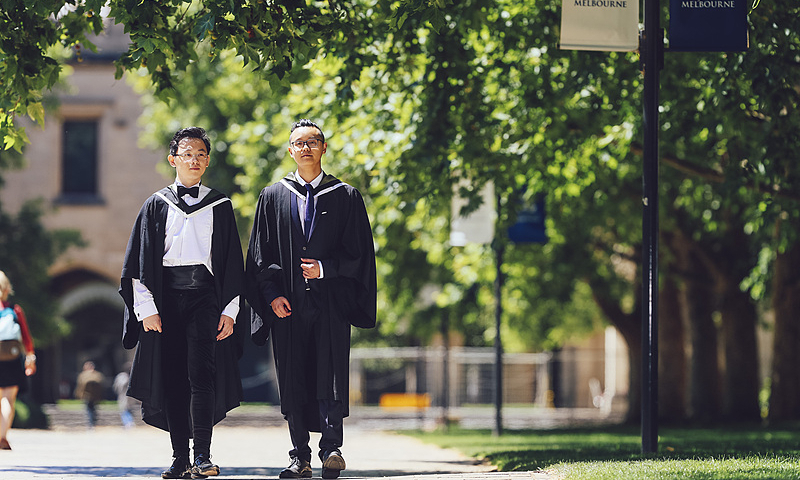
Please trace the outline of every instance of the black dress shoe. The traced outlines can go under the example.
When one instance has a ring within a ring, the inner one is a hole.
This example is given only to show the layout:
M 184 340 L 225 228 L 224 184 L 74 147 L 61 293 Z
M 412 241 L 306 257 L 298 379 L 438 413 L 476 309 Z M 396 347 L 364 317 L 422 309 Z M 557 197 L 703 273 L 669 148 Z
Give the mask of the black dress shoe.
M 323 459 L 322 478 L 325 479 L 335 479 L 339 477 L 340 471 L 346 469 L 346 463 L 340 451 L 335 450 L 325 454 Z
M 299 457 L 292 457 L 292 461 L 289 466 L 280 472 L 279 478 L 312 478 L 312 470 L 310 461 L 298 458 Z
M 191 478 L 191 466 L 187 457 L 175 457 L 171 467 L 161 473 L 161 477 L 164 479 L 187 479 Z
M 219 475 L 219 467 L 211 463 L 209 454 L 199 454 L 195 459 L 191 469 L 192 478 L 205 478 L 209 476 L 214 476 Z

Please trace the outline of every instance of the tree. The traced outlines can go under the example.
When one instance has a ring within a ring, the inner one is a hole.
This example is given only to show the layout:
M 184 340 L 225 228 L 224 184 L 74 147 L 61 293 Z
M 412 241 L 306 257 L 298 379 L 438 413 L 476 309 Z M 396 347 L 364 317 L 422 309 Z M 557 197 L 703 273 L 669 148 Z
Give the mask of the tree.
M 246 64 L 259 71 L 273 84 L 289 84 L 284 75 L 298 63 L 304 63 L 314 56 L 324 42 L 337 40 L 344 43 L 350 26 L 345 20 L 351 2 L 274 2 L 262 0 L 231 2 L 224 0 L 208 0 L 200 2 L 185 2 L 181 0 L 163 0 L 142 2 L 137 0 L 85 0 L 81 1 L 49 0 L 23 2 L 4 0 L 0 3 L 0 79 L 4 82 L 0 99 L 0 138 L 5 149 L 13 148 L 20 150 L 27 140 L 24 130 L 15 128 L 14 117 L 27 114 L 41 125 L 44 121 L 42 94 L 54 86 L 60 73 L 59 49 L 96 50 L 87 35 L 101 33 L 106 17 L 124 25 L 132 40 L 129 51 L 117 61 L 117 79 L 127 72 L 144 66 L 158 95 L 165 100 L 173 93 L 175 75 L 197 60 L 198 44 L 207 45 L 207 55 L 216 56 L 226 51 L 235 51 Z
M 57 83 L 61 69 L 58 47 L 69 47 L 79 44 L 93 46 L 86 38 L 88 32 L 99 33 L 102 29 L 102 21 L 97 13 L 104 2 L 99 1 L 89 2 L 90 6 L 80 5 L 70 11 L 68 2 L 48 0 L 33 2 L 20 2 L 12 0 L 1 0 L 0 5 L 0 81 L 2 85 L 0 97 L 0 137 L 4 151 L 13 148 L 20 152 L 24 144 L 28 142 L 24 129 L 17 129 L 14 124 L 15 116 L 26 115 L 43 127 L 44 121 L 43 95 Z
M 662 154 L 666 167 L 665 184 L 668 201 L 668 228 L 684 237 L 682 251 L 698 259 L 686 266 L 707 277 L 707 282 L 697 282 L 697 276 L 684 269 L 685 290 L 708 289 L 708 295 L 698 295 L 690 308 L 706 309 L 703 317 L 686 318 L 693 326 L 718 320 L 708 317 L 719 313 L 719 327 L 708 327 L 693 350 L 697 352 L 716 351 L 717 342 L 725 348 L 724 360 L 719 367 L 725 376 L 713 382 L 697 380 L 695 397 L 725 399 L 716 411 L 713 405 L 704 408 L 714 419 L 725 416 L 758 420 L 758 374 L 752 362 L 743 365 L 741 358 L 755 357 L 754 328 L 758 321 L 758 301 L 769 297 L 767 284 L 783 285 L 785 280 L 771 276 L 784 271 L 780 264 L 767 265 L 775 248 L 797 235 L 795 220 L 791 229 L 780 231 L 785 219 L 797 217 L 796 171 L 790 149 L 796 148 L 798 115 L 787 114 L 798 106 L 797 80 L 798 76 L 797 39 L 786 37 L 786 32 L 796 27 L 798 7 L 769 6 L 751 11 L 751 46 L 746 52 L 733 54 L 667 54 L 662 85 Z M 794 322 L 775 308 L 776 343 L 796 342 L 796 337 L 778 333 L 787 322 Z M 793 362 L 776 354 L 773 384 L 779 376 L 791 384 L 793 376 L 780 374 L 780 369 Z M 786 393 L 773 389 L 773 401 L 797 396 L 790 386 Z M 710 368 L 718 368 L 713 356 L 704 363 Z M 771 404 L 770 416 L 784 410 Z M 716 383 L 722 391 L 703 390 Z
M 591 287 L 592 296 L 607 318 L 622 331 L 631 349 L 632 413 L 637 410 L 640 303 L 637 272 L 640 244 L 637 134 L 639 82 L 634 56 L 561 51 L 547 47 L 556 44 L 558 18 L 556 5 L 514 5 L 504 2 L 473 1 L 449 8 L 438 31 L 429 27 L 422 11 L 398 10 L 402 29 L 380 28 L 389 15 L 379 9 L 371 18 L 352 12 L 347 22 L 353 25 L 348 43 L 327 44 L 302 86 L 264 96 L 266 102 L 280 105 L 281 124 L 301 112 L 322 120 L 336 134 L 335 168 L 353 176 L 370 194 L 375 221 L 382 278 L 397 313 L 390 313 L 392 331 L 427 336 L 436 331 L 437 318 L 472 304 L 471 312 L 448 316 L 470 321 L 453 327 L 474 332 L 471 342 L 490 341 L 493 269 L 485 250 L 448 248 L 441 232 L 448 222 L 452 185 L 462 178 L 469 187 L 459 192 L 477 201 L 477 193 L 485 182 L 492 181 L 500 200 L 499 240 L 505 242 L 504 233 L 524 199 L 545 192 L 552 212 L 549 230 L 552 240 L 546 248 L 510 248 L 506 257 L 508 323 L 525 339 L 524 346 L 557 345 L 566 325 L 551 320 L 565 315 L 577 319 L 575 305 L 583 284 Z M 716 328 L 711 324 L 712 334 L 696 334 L 695 350 L 710 354 L 714 362 L 692 356 L 694 412 L 701 408 L 699 401 L 720 394 L 711 387 L 721 383 L 716 365 Z M 696 185 L 677 177 L 681 202 L 668 219 L 683 208 L 688 219 L 703 227 L 707 199 L 690 193 L 709 189 L 702 175 Z M 681 300 L 694 313 L 680 324 L 708 326 L 716 306 L 701 303 L 717 293 L 714 287 L 705 296 L 683 285 Z M 243 199 L 271 180 L 275 168 L 261 160 L 245 162 L 238 184 L 245 185 Z M 265 137 L 240 137 L 242 143 L 253 146 L 261 138 L 269 151 L 281 152 L 282 139 L 274 125 Z M 433 305 L 415 309 L 419 293 L 431 282 L 442 286 Z M 704 136 L 673 139 L 675 146 L 706 151 Z M 270 119 L 248 117 L 234 122 L 238 131 L 249 132 Z M 698 96 L 687 95 L 667 106 L 670 112 L 692 112 L 689 106 Z M 675 254 L 697 248 L 690 232 L 685 248 Z M 726 346 L 748 336 L 747 331 L 731 336 Z M 710 377 L 700 375 L 699 367 L 711 368 Z M 709 92 L 700 88 L 691 91 L 706 98 Z M 686 268 L 676 270 L 677 278 L 685 277 Z M 589 314 L 583 320 L 590 323 L 596 318 Z M 712 60 L 704 67 L 716 71 Z
M 14 288 L 14 295 L 10 298 L 11 302 L 17 303 L 25 310 L 31 332 L 39 346 L 46 345 L 52 341 L 68 333 L 69 326 L 59 314 L 57 301 L 46 293 L 50 282 L 48 270 L 57 257 L 70 246 L 78 246 L 82 244 L 78 232 L 63 230 L 51 232 L 44 229 L 40 221 L 45 210 L 40 202 L 32 201 L 25 203 L 15 216 L 0 210 L 0 268 L 7 274 Z
M 585 325 L 598 321 L 598 311 L 624 334 L 631 351 L 631 392 L 638 393 L 640 245 L 640 84 L 636 55 L 558 50 L 559 13 L 558 2 L 521 3 L 508 0 L 426 1 L 351 0 L 307 5 L 299 3 L 147 2 L 141 5 L 115 0 L 108 11 L 131 32 L 132 48 L 119 62 L 119 74 L 143 67 L 159 96 L 183 99 L 170 105 L 217 129 L 218 157 L 235 176 L 234 199 L 245 218 L 259 189 L 281 171 L 288 122 L 302 115 L 317 118 L 332 132 L 331 168 L 368 193 L 378 247 L 381 281 L 392 305 L 389 326 L 408 337 L 432 335 L 439 319 L 449 318 L 475 342 L 491 340 L 493 268 L 484 249 L 447 247 L 446 234 L 454 185 L 467 185 L 458 192 L 471 200 L 466 210 L 477 207 L 481 187 L 491 181 L 499 201 L 495 239 L 505 245 L 506 324 L 524 333 L 526 345 L 556 345 L 565 326 L 551 319 L 565 314 Z M 662 78 L 662 207 L 663 284 L 679 307 L 666 310 L 672 341 L 693 346 L 673 349 L 690 373 L 672 378 L 689 397 L 687 414 L 714 422 L 721 412 L 732 417 L 756 417 L 758 377 L 750 358 L 759 308 L 773 302 L 776 340 L 771 417 L 782 420 L 796 416 L 800 374 L 793 368 L 800 332 L 793 327 L 794 287 L 798 209 L 793 155 L 798 143 L 798 72 L 797 5 L 761 5 L 751 13 L 751 47 L 747 52 L 727 54 L 668 54 Z M 545 194 L 550 242 L 546 247 L 509 246 L 504 233 L 526 201 Z M 79 25 L 100 5 L 88 1 L 53 23 L 57 31 L 71 19 Z M 439 293 L 420 308 L 420 294 L 431 284 L 440 285 Z M 5 116 L 26 113 L 14 102 L 3 104 Z M 230 66 L 233 51 L 250 74 Z M 56 3 L 23 12 L 55 12 Z M 205 112 L 192 105 L 202 98 L 209 107 Z M 72 32 L 63 45 L 72 46 L 79 35 Z M 199 77 L 196 89 L 184 72 Z M 18 61 L 2 43 L 2 55 Z M 597 309 L 585 308 L 590 295 Z M 224 81 L 237 87 L 225 92 Z

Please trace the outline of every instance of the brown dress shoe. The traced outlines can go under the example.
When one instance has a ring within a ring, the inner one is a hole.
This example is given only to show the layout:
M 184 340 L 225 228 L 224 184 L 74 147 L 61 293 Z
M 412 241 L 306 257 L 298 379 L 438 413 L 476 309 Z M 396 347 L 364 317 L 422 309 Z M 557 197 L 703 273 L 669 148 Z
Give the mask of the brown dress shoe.
M 339 477 L 340 471 L 346 469 L 346 464 L 344 459 L 339 451 L 335 450 L 326 454 L 323 461 L 322 478 L 325 479 L 335 479 Z
M 11 447 L 9 443 L 6 438 L 2 438 L 1 440 L 0 438 L 0 450 L 11 450 Z

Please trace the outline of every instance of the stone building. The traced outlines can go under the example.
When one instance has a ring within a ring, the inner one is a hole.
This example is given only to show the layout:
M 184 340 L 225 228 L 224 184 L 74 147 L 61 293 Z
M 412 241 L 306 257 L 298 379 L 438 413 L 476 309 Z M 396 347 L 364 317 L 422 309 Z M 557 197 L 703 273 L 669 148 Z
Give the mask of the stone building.
M 52 292 L 59 299 L 62 314 L 72 327 L 70 335 L 57 344 L 38 349 L 39 373 L 34 378 L 34 391 L 38 400 L 46 402 L 71 396 L 75 379 L 85 360 L 94 360 L 99 370 L 110 378 L 123 368 L 131 353 L 121 348 L 121 322 L 123 305 L 118 290 L 122 260 L 134 219 L 143 202 L 150 194 L 173 180 L 158 173 L 157 164 L 166 161 L 166 151 L 147 151 L 138 146 L 139 131 L 138 118 L 142 110 L 138 96 L 125 80 L 115 80 L 113 60 L 126 50 L 128 41 L 120 26 L 109 25 L 109 30 L 97 39 L 98 53 L 83 52 L 81 61 L 70 62 L 66 88 L 58 88 L 58 108 L 49 112 L 43 129 L 35 125 L 25 125 L 30 141 L 24 153 L 25 165 L 23 169 L 4 172 L 6 183 L 0 192 L 4 209 L 15 213 L 26 200 L 42 196 L 50 210 L 42 220 L 48 229 L 78 229 L 86 243 L 86 247 L 70 249 L 51 266 Z

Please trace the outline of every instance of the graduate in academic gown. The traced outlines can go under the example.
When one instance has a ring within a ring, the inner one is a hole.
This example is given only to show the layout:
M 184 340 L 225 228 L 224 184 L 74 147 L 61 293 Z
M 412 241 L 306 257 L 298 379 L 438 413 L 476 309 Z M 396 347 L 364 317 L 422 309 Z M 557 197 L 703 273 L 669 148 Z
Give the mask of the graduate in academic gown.
M 321 158 L 327 147 L 321 129 L 308 119 L 293 124 L 289 152 L 298 164 L 297 173 L 291 173 L 279 182 L 263 189 L 259 198 L 246 260 L 247 298 L 252 309 L 251 336 L 256 344 L 263 345 L 271 334 L 282 412 L 288 421 L 293 447 L 289 453 L 292 464 L 280 474 L 281 478 L 311 477 L 309 431 L 323 432 L 319 445 L 324 478 L 336 478 L 345 467 L 340 448 L 343 441 L 342 419 L 349 415 L 349 362 L 351 325 L 369 329 L 376 325 L 376 277 L 374 248 L 370 225 L 362 196 L 357 189 L 321 171 Z
M 204 131 L 196 127 L 179 130 L 171 144 L 170 163 L 176 167 L 178 177 L 175 183 L 155 193 L 145 201 L 136 219 L 125 255 L 121 278 L 120 291 L 125 303 L 123 334 L 123 346 L 128 349 L 136 347 L 127 395 L 142 400 L 143 421 L 170 432 L 174 461 L 171 468 L 161 474 L 163 478 L 189 478 L 190 474 L 218 475 L 218 467 L 210 463 L 211 428 L 242 400 L 242 390 L 238 361 L 241 355 L 242 327 L 247 328 L 248 318 L 233 324 L 239 312 L 239 298 L 244 292 L 243 256 L 230 200 L 220 192 L 200 184 L 200 179 L 208 164 L 209 143 Z M 188 456 L 188 437 L 194 437 L 195 462 L 190 463 Z M 185 182 L 196 187 L 195 191 L 185 188 Z

